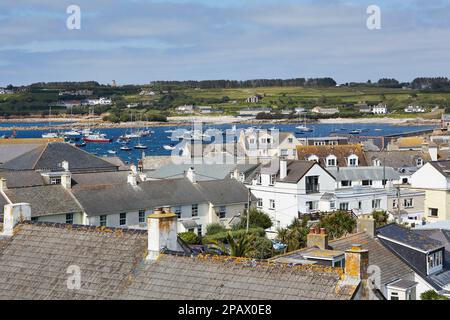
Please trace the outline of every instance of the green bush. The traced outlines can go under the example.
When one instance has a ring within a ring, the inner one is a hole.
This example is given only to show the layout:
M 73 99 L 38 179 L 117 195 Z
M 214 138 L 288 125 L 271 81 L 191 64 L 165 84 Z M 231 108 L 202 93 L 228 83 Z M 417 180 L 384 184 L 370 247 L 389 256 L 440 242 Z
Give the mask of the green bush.
M 422 300 L 450 300 L 450 299 L 444 296 L 440 295 L 433 290 L 429 290 L 422 293 L 420 297 L 421 297 Z
M 183 233 L 178 233 L 178 235 L 182 240 L 188 244 L 193 245 L 201 244 L 200 239 L 195 233 L 191 232 L 181 232 Z
M 237 238 L 247 233 L 245 229 L 239 229 L 241 230 L 227 231 L 219 232 L 215 234 L 207 235 L 203 237 L 203 244 L 207 244 L 215 242 L 226 242 L 228 233 L 230 232 L 233 238 Z M 264 229 L 260 228 L 250 228 L 249 231 L 249 235 L 254 235 L 260 237 L 264 237 L 265 233 Z
M 372 216 L 375 221 L 375 225 L 377 228 L 383 226 L 387 224 L 388 218 L 388 214 L 384 211 L 374 211 L 372 214 Z
M 227 231 L 225 227 L 222 224 L 218 223 L 214 223 L 207 225 L 206 231 L 207 229 L 207 235 L 211 235 L 216 234 L 221 232 L 225 232 Z
M 250 219 L 249 223 L 249 227 L 252 228 L 259 228 L 266 229 L 271 228 L 273 224 L 271 218 L 265 213 L 261 211 L 254 208 L 251 208 L 249 214 Z M 247 223 L 247 214 L 245 213 L 241 216 L 241 220 L 240 223 L 234 226 L 233 225 L 233 230 L 246 229 Z
M 256 239 L 251 243 L 251 247 L 252 247 L 246 256 L 249 258 L 260 259 L 265 259 L 270 258 L 273 254 L 273 247 L 272 242 L 268 239 L 264 237 L 256 237 Z

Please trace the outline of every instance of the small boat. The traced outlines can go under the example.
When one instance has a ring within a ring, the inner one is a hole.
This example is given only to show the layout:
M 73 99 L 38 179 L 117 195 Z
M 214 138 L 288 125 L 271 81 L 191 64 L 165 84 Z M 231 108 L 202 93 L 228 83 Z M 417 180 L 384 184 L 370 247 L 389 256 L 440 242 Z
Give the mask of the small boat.
M 127 146 L 124 146 L 120 147 L 120 150 L 125 151 L 129 151 L 133 150 L 129 147 Z
M 73 129 L 72 130 L 64 132 L 63 135 L 68 138 L 77 138 L 81 136 L 81 133 Z
M 83 141 L 87 142 L 100 143 L 108 143 L 112 142 L 112 139 L 108 138 L 107 138 L 105 134 L 95 133 L 93 134 L 91 134 L 83 138 Z
M 114 150 L 108 150 L 107 153 L 112 154 L 116 154 L 116 151 Z
M 176 148 L 176 147 L 172 145 L 164 145 L 163 147 L 164 149 L 169 151 L 177 149 Z
M 54 138 L 58 138 L 58 134 L 54 132 L 50 132 L 48 133 L 42 134 L 42 138 L 49 138 L 53 139 Z
M 85 147 L 86 145 L 86 144 L 83 140 L 82 142 L 76 143 L 75 144 L 76 147 Z
M 383 130 L 381 129 L 378 128 L 374 129 L 374 131 L 378 131 L 378 132 Z
M 297 126 L 296 129 L 300 131 L 298 132 L 311 132 L 315 130 L 312 128 L 310 128 L 304 125 L 299 125 L 301 126 Z
M 142 149 L 140 150 L 144 149 L 147 149 L 148 147 L 140 143 L 139 143 L 133 147 L 136 149 Z
M 359 129 L 354 130 L 350 131 L 351 134 L 360 134 L 362 131 Z

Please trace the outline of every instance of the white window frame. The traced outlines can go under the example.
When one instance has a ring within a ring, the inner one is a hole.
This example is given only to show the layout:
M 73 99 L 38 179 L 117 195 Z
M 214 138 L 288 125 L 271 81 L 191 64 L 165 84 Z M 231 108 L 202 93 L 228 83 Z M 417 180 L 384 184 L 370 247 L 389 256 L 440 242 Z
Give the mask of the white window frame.
M 275 201 L 274 199 L 269 199 L 269 209 L 271 210 L 275 210 L 276 206 Z

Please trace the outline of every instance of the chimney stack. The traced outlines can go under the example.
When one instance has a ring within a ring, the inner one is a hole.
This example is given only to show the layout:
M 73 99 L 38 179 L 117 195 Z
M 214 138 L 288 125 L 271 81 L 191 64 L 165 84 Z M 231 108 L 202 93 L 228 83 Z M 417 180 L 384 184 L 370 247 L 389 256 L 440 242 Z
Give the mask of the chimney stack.
M 189 167 L 189 168 L 186 172 L 185 174 L 187 179 L 190 181 L 195 184 L 196 182 L 196 176 L 194 167 Z
M 61 166 L 64 170 L 65 171 L 69 171 L 69 162 L 64 160 L 63 162 L 62 160 Z
M 307 247 L 317 247 L 321 249 L 322 250 L 328 249 L 328 234 L 327 234 L 325 229 L 323 228 L 320 229 L 312 227 L 311 226 L 309 234 L 307 236 Z
M 164 211 L 160 209 L 155 209 L 153 214 L 149 215 L 147 220 L 148 228 L 148 253 L 147 260 L 153 261 L 157 259 L 162 249 L 166 249 L 176 251 L 179 249 L 177 237 L 177 216 L 169 211 Z
M 7 179 L 5 178 L 0 178 L 0 191 L 4 191 L 8 189 L 7 186 Z
M 4 215 L 3 230 L 1 235 L 6 236 L 12 236 L 14 233 L 14 227 L 22 221 L 27 220 L 31 220 L 31 211 L 30 204 L 26 203 L 19 203 L 15 204 L 8 204 L 4 206 Z
M 71 174 L 67 172 L 61 175 L 61 185 L 66 189 L 71 189 Z
M 438 159 L 438 146 L 436 144 L 432 143 L 429 144 L 428 150 L 430 157 L 432 161 L 437 161 Z
M 345 251 L 345 276 L 351 279 L 364 280 L 368 279 L 368 273 L 369 257 L 368 250 L 362 249 L 362 245 L 358 244 L 353 244 L 351 249 Z
M 137 180 L 136 176 L 133 172 L 129 172 L 127 179 L 127 183 L 128 183 L 132 186 L 137 186 Z
M 280 180 L 282 180 L 286 178 L 287 174 L 287 160 L 284 158 L 280 158 Z
M 363 215 L 357 218 L 357 232 L 366 232 L 369 236 L 373 238 L 375 235 L 375 220 L 369 215 Z

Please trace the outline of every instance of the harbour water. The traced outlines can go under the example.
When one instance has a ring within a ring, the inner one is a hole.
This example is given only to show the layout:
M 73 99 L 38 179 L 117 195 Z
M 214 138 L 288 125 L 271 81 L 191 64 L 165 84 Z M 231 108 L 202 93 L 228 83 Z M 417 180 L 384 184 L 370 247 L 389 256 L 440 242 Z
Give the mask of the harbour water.
M 112 139 L 112 143 L 87 143 L 83 149 L 98 156 L 117 156 L 127 163 L 134 163 L 142 157 L 142 151 L 147 155 L 170 155 L 172 151 L 164 149 L 164 145 L 176 144 L 178 141 L 171 141 L 171 133 L 166 131 L 181 129 L 191 130 L 192 126 L 160 126 L 147 128 L 154 132 L 147 137 L 135 138 L 130 141 L 128 145 L 132 150 L 126 151 L 120 150 L 121 144 L 117 142 L 117 138 L 131 130 L 124 128 L 110 128 L 94 130 L 94 131 L 106 134 L 108 138 Z M 361 136 L 372 136 L 377 137 L 424 130 L 429 129 L 433 129 L 433 126 L 399 126 L 388 124 L 315 124 L 307 125 L 314 131 L 300 133 L 296 128 L 297 124 L 264 124 L 256 127 L 267 130 L 275 128 L 282 132 L 286 131 L 295 133 L 297 137 L 323 137 L 332 134 L 336 135 L 343 134 L 348 135 L 355 131 L 359 131 Z M 40 138 L 43 133 L 49 132 L 49 130 L 20 130 L 16 131 L 16 138 Z M 229 124 L 225 125 L 207 125 L 203 126 L 202 130 L 213 129 L 218 129 L 223 131 L 227 129 L 231 129 L 232 125 Z M 1 128 L 6 126 L 11 127 L 17 124 L 12 123 L 0 123 L 0 136 L 4 135 L 8 136 L 12 134 L 12 131 L 2 131 Z M 137 150 L 132 147 L 139 143 L 148 147 L 144 150 Z M 30 123 L 30 126 L 48 126 L 48 122 L 36 123 Z M 237 129 L 244 129 L 252 126 L 248 124 L 242 125 L 236 124 Z M 19 123 L 21 127 L 27 126 L 27 123 Z

